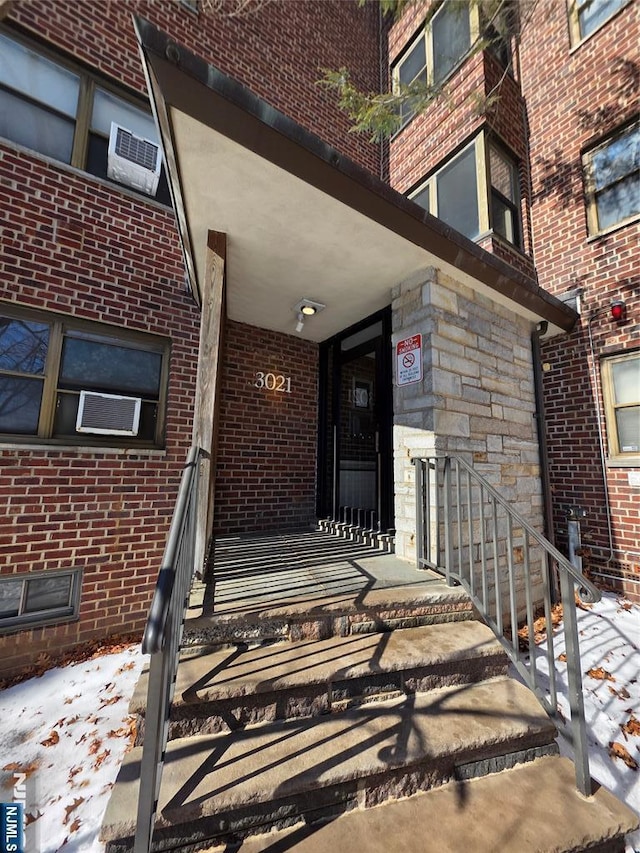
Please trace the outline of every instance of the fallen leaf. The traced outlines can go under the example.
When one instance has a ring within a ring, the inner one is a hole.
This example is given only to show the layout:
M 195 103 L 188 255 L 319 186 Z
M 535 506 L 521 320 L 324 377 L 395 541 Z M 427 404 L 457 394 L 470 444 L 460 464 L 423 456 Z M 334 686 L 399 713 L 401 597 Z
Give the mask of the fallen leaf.
M 13 762 L 2 767 L 2 770 L 8 772 L 16 772 L 24 775 L 28 778 L 38 769 L 39 765 L 36 761 L 27 765 L 17 762 Z
M 566 652 L 565 654 L 564 652 L 559 655 L 558 656 L 557 660 L 561 662 L 566 662 L 567 660 Z
M 102 744 L 101 739 L 95 738 L 90 745 L 88 750 L 89 754 L 96 754 L 100 748 Z
M 54 729 L 50 734 L 48 738 L 41 742 L 41 746 L 42 745 L 46 747 L 50 747 L 55 745 L 60 741 L 59 733 Z
M 615 682 L 615 679 L 613 675 L 601 667 L 596 668 L 592 668 L 585 673 L 592 678 L 599 680 L 606 680 L 610 681 Z
M 36 821 L 43 816 L 43 813 L 38 811 L 35 815 L 28 813 L 25 814 L 25 826 L 28 826 Z
M 64 704 L 69 705 L 67 704 L 72 704 L 74 700 L 80 698 L 81 694 L 77 694 L 74 696 L 65 698 L 64 703 Z
M 617 690 L 609 685 L 608 688 L 611 694 L 622 700 L 630 699 L 630 694 L 625 687 L 621 687 Z
M 63 820 L 63 825 L 67 825 L 70 814 L 78 808 L 84 801 L 84 797 L 79 797 L 75 798 L 72 804 L 64 808 L 65 816 Z
M 103 699 L 98 709 L 99 710 L 107 706 L 112 705 L 119 701 L 121 698 L 120 694 L 116 696 L 113 696 L 108 699 Z
M 627 767 L 634 771 L 638 771 L 638 765 L 634 758 L 629 753 L 625 747 L 617 742 L 609 742 L 609 756 L 614 759 L 619 759 L 623 761 Z
M 94 764 L 94 769 L 98 769 L 104 762 L 110 754 L 110 750 L 105 749 L 103 752 L 98 754 L 95 759 Z
M 96 724 L 103 718 L 96 716 L 98 715 L 91 715 L 91 716 L 87 718 L 87 722 L 91 724 Z
M 72 833 L 77 831 L 80 827 L 81 823 L 80 819 L 77 816 L 71 824 L 69 828 Z
M 110 692 L 114 689 L 115 685 L 116 684 L 112 682 L 108 682 L 99 692 Z
M 621 724 L 621 728 L 624 733 L 633 736 L 640 737 L 640 721 L 632 714 L 629 720 L 625 724 Z
M 66 718 L 64 717 L 63 717 L 54 724 L 54 728 L 58 728 L 62 727 L 64 723 Z
M 108 737 L 127 737 L 130 733 L 130 729 L 127 727 L 122 727 L 116 730 L 110 730 L 108 733 Z
M 81 772 L 83 766 L 79 765 L 78 766 L 72 767 L 69 772 L 68 781 L 71 782 L 71 781 L 77 774 Z
M 116 671 L 116 675 L 124 673 L 125 671 L 129 671 L 135 667 L 135 663 L 136 662 L 132 661 L 123 665 Z
M 67 719 L 67 721 L 66 725 L 69 726 L 74 724 L 79 721 L 80 717 L 79 715 L 74 715 L 74 716 Z

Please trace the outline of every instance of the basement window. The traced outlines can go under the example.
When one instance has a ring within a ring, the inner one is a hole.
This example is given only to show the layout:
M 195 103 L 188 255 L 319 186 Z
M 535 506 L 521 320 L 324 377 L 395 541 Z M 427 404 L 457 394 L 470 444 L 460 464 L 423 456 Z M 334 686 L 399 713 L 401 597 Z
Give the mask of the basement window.
M 170 342 L 164 338 L 23 308 L 0 302 L 0 440 L 23 443 L 36 440 L 48 443 L 117 446 L 162 447 L 164 439 L 164 419 Z M 135 408 L 135 422 L 119 423 L 131 407 Z M 84 407 L 95 418 L 91 423 L 83 422 Z M 104 423 L 94 421 L 103 412 Z
M 5 31 L 0 36 L 0 136 L 41 154 L 121 186 L 107 176 L 107 159 L 110 131 L 112 122 L 153 143 L 158 143 L 154 120 L 143 100 L 134 98 L 81 68 L 39 48 L 10 37 Z M 163 165 L 154 199 L 169 206 L 171 201 L 165 170 Z
M 76 619 L 79 609 L 82 571 L 78 569 L 62 571 L 53 571 L 0 577 L 0 632 L 36 627 Z

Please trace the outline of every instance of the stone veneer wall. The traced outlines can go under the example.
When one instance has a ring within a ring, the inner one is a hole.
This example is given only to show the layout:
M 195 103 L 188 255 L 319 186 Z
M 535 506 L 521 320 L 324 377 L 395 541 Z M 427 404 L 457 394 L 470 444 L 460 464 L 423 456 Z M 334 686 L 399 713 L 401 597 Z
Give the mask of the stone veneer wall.
M 513 311 L 476 292 L 431 267 L 418 277 L 399 285 L 393 292 L 393 343 L 418 332 L 423 334 L 423 381 L 394 388 L 394 461 L 396 536 L 397 555 L 415 560 L 415 477 L 411 457 L 448 453 L 461 455 L 500 492 L 523 517 L 538 530 L 543 529 L 543 509 L 535 415 L 535 401 L 530 337 L 533 324 Z M 522 550 L 515 548 L 514 563 L 522 562 Z

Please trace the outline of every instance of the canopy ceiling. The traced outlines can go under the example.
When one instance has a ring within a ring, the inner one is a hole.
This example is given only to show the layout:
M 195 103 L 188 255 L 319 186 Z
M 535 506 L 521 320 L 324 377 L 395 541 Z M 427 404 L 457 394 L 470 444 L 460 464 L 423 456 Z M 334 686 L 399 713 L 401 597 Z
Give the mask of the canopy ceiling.
M 577 315 L 533 282 L 442 223 L 249 92 L 244 87 L 172 41 L 146 21 L 135 20 L 145 71 L 162 141 L 191 286 L 197 300 L 202 294 L 208 230 L 224 232 L 227 240 L 226 263 L 227 313 L 231 319 L 280 332 L 294 333 L 297 319 L 294 307 L 304 296 L 327 307 L 305 323 L 301 337 L 321 342 L 390 303 L 392 287 L 433 266 L 535 321 L 546 320 L 558 330 L 570 330 Z

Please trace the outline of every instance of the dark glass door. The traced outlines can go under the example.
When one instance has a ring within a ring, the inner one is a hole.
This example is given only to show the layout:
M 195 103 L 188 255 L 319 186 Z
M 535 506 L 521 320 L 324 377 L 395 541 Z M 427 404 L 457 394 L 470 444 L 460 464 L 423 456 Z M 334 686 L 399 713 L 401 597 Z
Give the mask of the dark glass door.
M 391 431 L 392 427 L 390 341 L 388 312 L 384 313 L 344 332 L 324 345 L 322 354 L 321 429 L 319 492 L 319 515 L 370 530 L 388 530 L 392 525 L 392 484 Z

